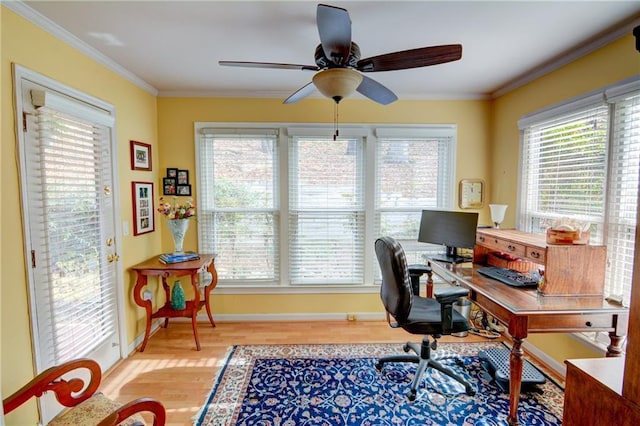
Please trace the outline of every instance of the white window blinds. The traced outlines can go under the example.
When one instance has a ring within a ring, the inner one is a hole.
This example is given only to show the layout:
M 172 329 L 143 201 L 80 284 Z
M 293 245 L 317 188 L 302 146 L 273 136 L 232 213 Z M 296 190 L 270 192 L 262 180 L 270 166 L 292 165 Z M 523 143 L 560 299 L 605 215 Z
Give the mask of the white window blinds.
M 418 233 L 422 209 L 452 209 L 453 189 L 452 191 L 455 143 L 455 128 L 440 129 L 439 128 L 414 130 L 377 129 L 376 164 L 375 172 L 376 180 L 375 200 L 376 216 L 376 236 L 390 235 L 402 242 L 410 263 L 425 263 L 421 255 L 425 253 L 426 245 L 417 242 Z M 404 132 L 404 136 L 399 136 L 398 131 Z
M 289 239 L 290 279 L 292 284 L 362 284 L 364 279 L 364 233 L 365 217 L 364 194 L 364 146 L 362 137 L 336 140 L 326 138 L 293 136 L 290 140 L 289 159 Z
M 523 131 L 526 144 L 522 159 L 523 183 L 522 216 L 526 228 L 532 232 L 540 233 L 550 226 L 553 220 L 565 216 L 581 219 L 596 225 L 592 229 L 592 237 L 601 241 L 605 207 L 605 185 L 607 166 L 608 107 L 604 103 L 562 115 L 528 127 Z
M 279 280 L 278 228 L 279 218 L 277 189 L 278 173 L 278 154 L 277 133 L 272 129 L 202 129 L 197 146 L 198 170 L 198 214 L 199 248 L 201 252 L 217 253 L 216 268 L 220 281 L 241 283 L 251 281 L 274 282 Z
M 591 243 L 607 245 L 607 262 L 605 280 L 605 294 L 621 296 L 624 304 L 629 302 L 635 245 L 637 197 L 640 172 L 640 79 L 636 78 L 600 92 L 526 118 L 521 121 L 522 131 L 521 183 L 519 213 L 519 229 L 542 234 L 556 218 L 567 217 L 591 222 Z
M 640 92 L 613 99 L 612 142 L 612 147 L 610 151 L 609 191 L 607 203 L 608 208 L 607 215 L 608 219 L 605 243 L 609 249 L 614 248 L 614 253 L 609 252 L 606 278 L 608 293 L 622 296 L 624 303 L 628 306 L 631 290 L 635 242 L 638 187 L 640 172 Z
M 27 148 L 32 167 L 29 194 L 31 206 L 38 206 L 43 215 L 38 218 L 32 217 L 32 228 L 39 228 L 40 232 L 35 235 L 33 245 L 36 256 L 36 299 L 38 338 L 41 354 L 46 359 L 45 364 L 52 365 L 85 355 L 116 332 L 116 301 L 114 267 L 106 262 L 105 241 L 114 234 L 104 226 L 103 215 L 110 215 L 112 199 L 104 196 L 104 188 L 111 183 L 109 129 L 102 125 L 66 114 L 46 107 L 37 109 L 37 143 Z

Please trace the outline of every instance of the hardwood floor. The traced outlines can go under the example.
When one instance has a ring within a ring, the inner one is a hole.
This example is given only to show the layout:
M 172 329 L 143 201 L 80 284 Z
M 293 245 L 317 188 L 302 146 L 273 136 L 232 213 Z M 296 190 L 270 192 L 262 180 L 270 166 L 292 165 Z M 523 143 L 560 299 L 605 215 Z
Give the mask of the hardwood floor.
M 202 351 L 196 351 L 190 322 L 181 322 L 173 320 L 167 329 L 161 328 L 151 337 L 144 353 L 137 352 L 106 373 L 101 385 L 101 391 L 106 395 L 122 403 L 144 396 L 158 398 L 167 408 L 167 425 L 191 425 L 193 417 L 204 403 L 229 346 L 240 344 L 302 344 L 343 343 L 377 343 L 388 342 L 401 344 L 408 340 L 419 342 L 420 336 L 412 336 L 400 329 L 393 329 L 384 321 L 348 321 L 283 323 L 279 322 L 249 323 L 218 323 L 215 329 L 207 323 L 201 322 L 198 329 Z M 485 341 L 485 338 L 469 334 L 466 338 L 446 336 L 438 341 Z

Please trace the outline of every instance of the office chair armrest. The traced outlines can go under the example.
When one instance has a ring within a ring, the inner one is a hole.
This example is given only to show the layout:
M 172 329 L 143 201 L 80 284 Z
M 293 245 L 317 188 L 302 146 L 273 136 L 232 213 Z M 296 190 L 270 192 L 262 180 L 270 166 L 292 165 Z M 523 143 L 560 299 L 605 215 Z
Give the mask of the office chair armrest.
M 433 293 L 437 301 L 441 304 L 451 304 L 461 297 L 468 296 L 469 292 L 467 289 L 460 287 L 451 287 L 449 288 L 441 289 Z
M 416 274 L 417 275 L 423 275 L 423 274 L 431 272 L 432 270 L 430 266 L 421 264 L 410 264 L 412 265 L 408 265 L 408 268 L 410 275 Z

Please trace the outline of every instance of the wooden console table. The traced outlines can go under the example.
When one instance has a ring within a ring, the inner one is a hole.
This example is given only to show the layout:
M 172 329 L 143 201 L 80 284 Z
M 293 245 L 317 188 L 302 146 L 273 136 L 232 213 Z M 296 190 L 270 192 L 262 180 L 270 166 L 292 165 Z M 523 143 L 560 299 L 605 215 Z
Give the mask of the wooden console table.
M 144 339 L 139 352 L 144 351 L 149 338 L 152 319 L 159 318 L 165 318 L 164 327 L 168 327 L 168 319 L 174 317 L 184 317 L 191 318 L 193 332 L 197 350 L 201 350 L 197 329 L 197 313 L 204 305 L 210 322 L 214 328 L 215 327 L 210 304 L 210 292 L 217 286 L 217 273 L 214 266 L 214 255 L 208 254 L 200 254 L 200 259 L 191 261 L 171 264 L 162 264 L 157 256 L 129 268 L 137 273 L 137 279 L 133 290 L 133 294 L 136 304 L 144 308 L 146 312 L 146 325 Z M 176 310 L 171 307 L 170 294 L 170 289 L 166 279 L 170 276 L 179 277 L 189 275 L 194 293 L 194 299 L 186 301 L 186 308 L 182 310 Z M 165 304 L 159 308 L 156 312 L 152 312 L 152 301 L 143 299 L 142 292 L 147 283 L 149 276 L 160 277 L 165 293 Z M 211 282 L 203 288 L 204 300 L 201 301 L 198 274 L 206 270 L 213 276 Z
M 479 274 L 476 269 L 483 266 L 479 264 L 452 264 L 430 261 L 433 272 L 451 284 L 469 288 L 469 298 L 484 311 L 490 314 L 507 327 L 513 343 L 510 355 L 510 400 L 508 421 L 510 425 L 518 425 L 518 408 L 522 378 L 522 370 L 524 365 L 522 343 L 529 333 L 534 333 L 604 331 L 609 333 L 611 343 L 608 347 L 607 356 L 620 356 L 622 351 L 620 346 L 627 328 L 628 318 L 628 309 L 610 304 L 601 297 L 593 296 L 545 296 L 532 289 L 515 288 Z

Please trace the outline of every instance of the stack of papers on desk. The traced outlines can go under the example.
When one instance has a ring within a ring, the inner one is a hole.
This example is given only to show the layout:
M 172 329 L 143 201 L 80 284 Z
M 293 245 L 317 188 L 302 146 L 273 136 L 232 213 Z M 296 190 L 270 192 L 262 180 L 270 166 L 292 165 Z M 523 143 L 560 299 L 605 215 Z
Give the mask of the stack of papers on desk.
M 159 261 L 164 264 L 170 264 L 191 261 L 200 259 L 199 254 L 192 252 L 186 252 L 184 253 L 178 253 L 180 254 L 175 253 L 161 254 L 159 257 Z

